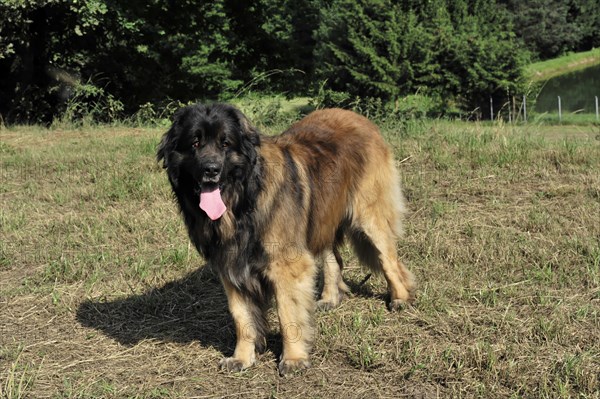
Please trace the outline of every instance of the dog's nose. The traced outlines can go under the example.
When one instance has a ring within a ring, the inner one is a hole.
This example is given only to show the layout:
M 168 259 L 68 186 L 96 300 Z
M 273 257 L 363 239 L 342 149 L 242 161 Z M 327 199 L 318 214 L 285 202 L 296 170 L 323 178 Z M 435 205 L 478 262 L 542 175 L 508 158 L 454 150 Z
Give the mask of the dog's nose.
M 217 163 L 211 162 L 205 164 L 203 170 L 204 176 L 209 177 L 214 177 L 218 175 L 220 173 L 221 169 L 220 165 Z

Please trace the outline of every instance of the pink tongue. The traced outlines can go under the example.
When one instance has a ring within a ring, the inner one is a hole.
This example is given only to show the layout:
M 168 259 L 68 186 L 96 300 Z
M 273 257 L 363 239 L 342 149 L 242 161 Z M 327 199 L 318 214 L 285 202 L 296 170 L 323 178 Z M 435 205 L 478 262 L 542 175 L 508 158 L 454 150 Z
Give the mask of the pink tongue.
M 199 206 L 213 221 L 219 219 L 223 215 L 226 210 L 226 207 L 222 200 L 219 188 L 216 188 L 210 191 L 205 191 L 201 192 L 200 197 L 200 201 Z

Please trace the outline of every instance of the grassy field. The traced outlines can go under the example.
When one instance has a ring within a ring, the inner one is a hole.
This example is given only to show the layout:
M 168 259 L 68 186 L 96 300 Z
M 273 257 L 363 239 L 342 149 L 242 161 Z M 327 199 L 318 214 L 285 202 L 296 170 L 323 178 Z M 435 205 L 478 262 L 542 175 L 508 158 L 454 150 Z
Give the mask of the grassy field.
M 530 117 L 530 122 L 546 125 L 572 125 L 589 126 L 593 125 L 600 126 L 600 121 L 595 114 L 585 113 L 563 113 L 561 119 L 557 113 L 538 113 Z
M 419 290 L 415 306 L 400 313 L 389 313 L 384 306 L 385 283 L 375 275 L 362 284 L 366 275 L 348 249 L 343 252 L 347 265 L 343 275 L 354 291 L 336 310 L 317 314 L 318 332 L 310 371 L 280 379 L 275 364 L 281 348 L 277 325 L 273 322 L 267 350 L 255 367 L 236 375 L 217 371 L 218 359 L 233 352 L 234 332 L 221 286 L 190 247 L 162 169 L 153 160 L 161 129 L 107 127 L 67 130 L 24 127 L 0 130 L 0 398 L 150 398 L 265 397 L 416 398 L 457 397 L 600 398 L 600 129 L 596 126 L 515 126 L 416 121 L 385 124 L 383 131 L 395 152 L 410 210 L 398 252 L 418 278 Z
M 595 49 L 585 52 L 573 53 L 553 59 L 534 63 L 528 66 L 525 73 L 534 81 L 543 81 L 562 74 L 575 71 L 581 69 L 594 65 L 600 64 L 600 49 Z

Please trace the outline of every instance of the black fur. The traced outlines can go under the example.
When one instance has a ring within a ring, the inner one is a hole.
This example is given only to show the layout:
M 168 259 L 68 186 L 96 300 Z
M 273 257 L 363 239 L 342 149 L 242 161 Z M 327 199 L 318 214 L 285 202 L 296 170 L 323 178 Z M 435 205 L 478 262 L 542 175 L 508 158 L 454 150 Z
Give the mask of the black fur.
M 182 108 L 175 113 L 172 126 L 162 139 L 157 149 L 157 161 L 162 161 L 186 225 L 191 240 L 199 252 L 217 272 L 222 277 L 253 301 L 252 313 L 258 334 L 256 344 L 259 351 L 264 345 L 264 338 L 268 330 L 266 312 L 272 293 L 272 288 L 261 272 L 268 265 L 268 259 L 261 242 L 256 239 L 257 222 L 254 218 L 255 200 L 262 189 L 261 182 L 261 164 L 258 159 L 257 148 L 260 144 L 260 133 L 249 124 L 243 114 L 232 106 L 221 104 L 205 105 L 197 104 Z M 199 194 L 203 184 L 202 168 L 208 157 L 222 167 L 218 182 L 224 201 L 233 213 L 234 237 L 222 237 L 220 225 L 222 218 L 212 222 L 199 207 Z M 196 149 L 191 145 L 197 140 L 202 144 Z M 224 149 L 221 144 L 226 139 L 229 145 Z
M 299 178 L 298 167 L 295 162 L 290 153 L 289 149 L 285 148 L 284 147 L 283 152 L 287 168 L 290 172 L 290 180 L 293 185 L 293 187 L 296 197 L 297 204 L 301 205 L 305 202 L 303 201 L 304 195 L 304 191 L 301 186 Z
M 172 126 L 162 139 L 157 152 L 158 162 L 162 161 L 181 211 L 191 240 L 201 255 L 225 278 L 236 288 L 252 297 L 259 303 L 268 303 L 270 288 L 260 272 L 267 265 L 268 259 L 256 233 L 257 225 L 254 219 L 255 200 L 262 189 L 261 182 L 261 164 L 258 160 L 257 148 L 260 144 L 260 133 L 251 126 L 241 112 L 231 106 L 223 104 L 203 105 L 197 104 L 185 107 L 176 112 Z M 222 167 L 219 182 L 223 199 L 233 214 L 234 236 L 229 238 L 222 237 L 220 227 L 221 219 L 212 222 L 198 206 L 200 190 L 204 184 L 202 170 L 207 157 L 219 162 Z M 200 148 L 193 148 L 192 143 L 197 140 L 201 143 Z M 226 139 L 229 147 L 223 148 L 220 144 Z

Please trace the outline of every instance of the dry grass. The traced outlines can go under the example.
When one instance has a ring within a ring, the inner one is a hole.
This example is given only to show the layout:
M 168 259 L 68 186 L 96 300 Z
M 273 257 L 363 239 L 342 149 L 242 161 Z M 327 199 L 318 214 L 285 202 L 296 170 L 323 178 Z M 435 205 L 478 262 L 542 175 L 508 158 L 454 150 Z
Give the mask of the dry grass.
M 160 130 L 105 128 L 66 132 L 26 128 L 0 130 L 0 398 L 40 398 L 367 397 L 485 397 L 600 398 L 600 144 L 598 127 L 513 127 L 431 122 L 387 127 L 384 132 L 395 149 L 411 211 L 399 252 L 421 284 L 415 307 L 398 314 L 387 312 L 382 300 L 386 285 L 375 276 L 360 286 L 365 274 L 348 251 L 345 277 L 354 290 L 338 309 L 317 315 L 318 333 L 311 371 L 282 379 L 277 375 L 276 361 L 281 345 L 274 322 L 268 350 L 251 370 L 236 375 L 217 371 L 217 360 L 233 351 L 234 333 L 221 287 L 191 248 L 170 196 L 165 176 L 153 158 Z

